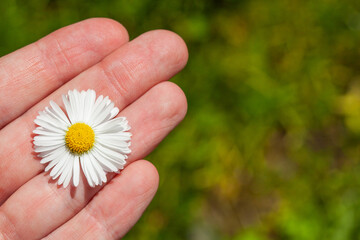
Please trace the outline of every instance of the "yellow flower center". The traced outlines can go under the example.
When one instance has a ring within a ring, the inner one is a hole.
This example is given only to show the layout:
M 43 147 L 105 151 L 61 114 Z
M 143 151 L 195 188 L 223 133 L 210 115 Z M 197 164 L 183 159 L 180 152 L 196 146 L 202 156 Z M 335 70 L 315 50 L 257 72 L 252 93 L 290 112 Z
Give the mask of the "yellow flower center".
M 67 146 L 72 153 L 78 154 L 82 154 L 90 150 L 93 146 L 95 142 L 95 135 L 93 129 L 88 125 L 84 123 L 76 123 L 69 127 L 67 133 L 66 131 L 65 141 Z

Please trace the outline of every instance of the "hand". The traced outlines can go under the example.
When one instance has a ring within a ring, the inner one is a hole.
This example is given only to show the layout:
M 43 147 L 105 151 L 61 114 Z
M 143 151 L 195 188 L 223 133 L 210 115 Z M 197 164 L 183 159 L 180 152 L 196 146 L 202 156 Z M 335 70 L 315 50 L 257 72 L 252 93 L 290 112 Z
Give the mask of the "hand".
M 61 29 L 19 50 L 0 58 L 0 239 L 83 239 L 116 239 L 123 236 L 138 220 L 156 192 L 158 183 L 158 174 L 153 164 L 141 159 L 151 152 L 156 146 L 185 116 L 187 106 L 185 96 L 179 87 L 172 83 L 166 81 L 182 69 L 187 62 L 187 50 L 183 41 L 176 34 L 162 30 L 150 31 L 129 42 L 126 30 L 117 22 L 107 19 L 89 19 Z M 61 188 L 43 171 L 44 167 L 33 150 L 32 133 L 36 126 L 33 122 L 39 111 L 45 109 L 51 99 L 61 105 L 61 95 L 75 88 L 79 90 L 94 89 L 98 95 L 109 96 L 120 110 L 120 115 L 127 118 L 131 127 L 132 141 L 128 164 L 122 172 L 114 176 L 105 186 L 92 188 L 83 180 L 77 188 L 71 187 Z

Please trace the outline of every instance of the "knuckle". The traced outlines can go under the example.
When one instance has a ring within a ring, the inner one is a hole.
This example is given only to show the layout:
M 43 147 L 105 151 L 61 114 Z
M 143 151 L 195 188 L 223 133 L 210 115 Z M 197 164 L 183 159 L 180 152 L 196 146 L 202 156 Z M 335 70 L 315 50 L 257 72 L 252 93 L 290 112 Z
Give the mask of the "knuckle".
M 129 95 L 129 87 L 131 84 L 133 80 L 133 76 L 131 71 L 126 67 L 126 65 L 119 61 L 119 62 L 111 64 L 110 62 L 101 62 L 100 67 L 107 81 L 106 82 L 115 92 L 121 96 L 125 96 L 125 97 Z

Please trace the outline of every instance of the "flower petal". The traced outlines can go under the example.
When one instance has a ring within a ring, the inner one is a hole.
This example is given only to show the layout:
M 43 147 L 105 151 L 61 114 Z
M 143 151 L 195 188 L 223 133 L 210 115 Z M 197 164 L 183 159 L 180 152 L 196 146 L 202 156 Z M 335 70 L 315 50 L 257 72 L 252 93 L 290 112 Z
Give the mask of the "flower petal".
M 65 123 L 69 125 L 70 124 L 69 120 L 62 110 L 54 101 L 50 101 L 50 104 L 52 108 L 54 111 L 54 112 L 59 119 L 60 119 Z
M 105 183 L 106 183 L 107 179 L 106 180 L 106 175 L 104 171 L 101 167 L 97 161 L 93 156 L 92 154 L 89 154 L 89 158 L 91 162 L 91 164 L 93 167 L 93 168 L 97 175 L 98 179 Z M 102 184 L 101 183 L 99 180 L 98 185 Z
M 75 89 L 68 91 L 68 95 L 63 95 L 62 98 L 66 111 L 63 111 L 54 101 L 50 101 L 50 107 L 46 107 L 44 111 L 41 111 L 34 121 L 38 126 L 33 132 L 38 135 L 33 138 L 34 150 L 42 159 L 39 163 L 46 164 L 45 172 L 51 169 L 50 176 L 54 179 L 59 178 L 57 183 L 65 188 L 69 185 L 71 181 L 74 186 L 78 186 L 80 181 L 80 170 L 81 168 L 90 186 L 94 187 L 103 183 L 107 182 L 106 172 L 118 172 L 119 169 L 123 169 L 126 163 L 127 155 L 131 152 L 130 147 L 131 133 L 127 132 L 130 128 L 125 117 L 115 118 L 118 114 L 119 110 L 109 98 L 101 95 L 97 98 L 94 90 L 90 90 L 80 92 Z M 82 123 L 89 125 L 93 130 L 95 134 L 95 142 L 93 148 L 79 156 L 69 151 L 65 142 L 65 137 L 71 124 Z
M 73 156 L 74 160 L 73 158 L 74 163 L 73 170 L 73 184 L 76 188 L 79 184 L 80 174 L 79 157 L 77 156 Z
M 71 160 L 70 162 L 70 158 L 66 158 L 65 168 L 64 169 L 60 176 L 59 180 L 58 181 L 58 185 L 59 185 L 63 184 L 68 175 L 69 173 L 70 175 L 72 171 L 72 167 L 73 165 Z

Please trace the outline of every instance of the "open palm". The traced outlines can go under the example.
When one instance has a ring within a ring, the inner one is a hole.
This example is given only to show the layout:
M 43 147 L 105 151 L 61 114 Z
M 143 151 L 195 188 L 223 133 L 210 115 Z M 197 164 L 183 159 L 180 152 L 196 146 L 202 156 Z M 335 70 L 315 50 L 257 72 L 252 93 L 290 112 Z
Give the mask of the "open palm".
M 187 49 L 182 39 L 172 32 L 161 30 L 147 32 L 129 42 L 126 30 L 117 22 L 107 19 L 89 19 L 61 29 L 31 44 L 0 59 L 0 239 L 116 239 L 123 236 L 136 222 L 150 202 L 157 190 L 158 176 L 156 169 L 151 163 L 141 159 L 151 152 L 156 146 L 183 118 L 186 112 L 186 99 L 180 88 L 174 84 L 166 81 L 182 69 L 187 62 Z M 127 118 L 131 126 L 132 144 L 127 166 L 117 175 L 108 175 L 108 185 L 90 188 L 83 176 L 78 188 L 71 187 L 61 188 L 43 171 L 44 167 L 34 152 L 32 140 L 34 136 L 32 132 L 36 126 L 33 121 L 40 110 L 48 106 L 50 99 L 62 105 L 61 96 L 71 89 L 85 90 L 94 89 L 98 95 L 109 96 L 120 110 L 120 115 Z

